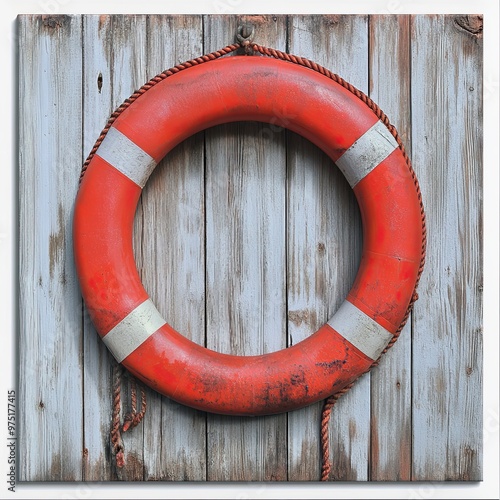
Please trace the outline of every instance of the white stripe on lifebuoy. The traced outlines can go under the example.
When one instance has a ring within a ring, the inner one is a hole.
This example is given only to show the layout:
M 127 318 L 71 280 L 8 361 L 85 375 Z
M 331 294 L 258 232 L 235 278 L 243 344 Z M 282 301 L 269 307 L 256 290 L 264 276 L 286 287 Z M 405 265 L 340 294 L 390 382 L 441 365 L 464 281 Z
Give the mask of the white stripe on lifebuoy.
M 392 153 L 398 147 L 398 143 L 387 128 L 381 121 L 378 121 L 369 129 L 355 142 L 351 145 L 335 163 L 343 173 L 352 188 Z
M 345 300 L 333 317 L 328 321 L 328 325 L 367 356 L 374 360 L 378 359 L 384 349 L 392 338 L 392 334 L 363 312 L 350 302 Z
M 148 154 L 122 133 L 114 127 L 111 127 L 95 154 L 99 156 L 130 179 L 142 189 L 146 183 L 156 164 L 155 160 Z
M 117 361 L 121 362 L 142 344 L 154 333 L 166 323 L 166 322 L 156 308 L 151 300 L 149 298 L 132 311 L 119 323 L 104 336 L 103 340 Z

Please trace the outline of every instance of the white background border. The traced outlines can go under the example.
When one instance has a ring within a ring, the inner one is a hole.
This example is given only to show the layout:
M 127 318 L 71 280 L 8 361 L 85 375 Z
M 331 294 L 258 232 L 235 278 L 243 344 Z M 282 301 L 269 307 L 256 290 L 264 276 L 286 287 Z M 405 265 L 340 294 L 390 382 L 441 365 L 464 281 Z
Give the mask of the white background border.
M 0 18 L 0 65 L 4 68 L 0 82 L 0 94 L 3 100 L 1 119 L 0 150 L 4 152 L 0 175 L 0 316 L 3 326 L 0 348 L 2 372 L 0 380 L 0 497 L 85 499 L 96 498 L 220 498 L 248 499 L 287 498 L 337 498 L 480 499 L 499 499 L 499 387 L 498 383 L 499 329 L 499 147 L 499 3 L 493 0 L 466 1 L 462 0 L 419 1 L 395 0 L 326 1 L 308 0 L 295 5 L 283 0 L 224 0 L 156 1 L 142 2 L 123 0 L 114 3 L 109 0 L 41 0 L 35 1 L 19 0 L 4 2 Z M 305 484 L 234 483 L 228 484 L 140 483 L 136 484 L 94 483 L 17 483 L 15 495 L 7 490 L 7 390 L 15 388 L 16 310 L 15 283 L 17 279 L 17 194 L 14 190 L 17 168 L 17 136 L 15 114 L 17 106 L 16 72 L 17 42 L 15 38 L 16 15 L 23 13 L 68 14 L 132 13 L 143 14 L 278 14 L 282 13 L 319 14 L 406 14 L 457 13 L 484 14 L 484 141 L 485 145 L 484 178 L 484 357 L 484 481 L 480 483 L 353 483 Z

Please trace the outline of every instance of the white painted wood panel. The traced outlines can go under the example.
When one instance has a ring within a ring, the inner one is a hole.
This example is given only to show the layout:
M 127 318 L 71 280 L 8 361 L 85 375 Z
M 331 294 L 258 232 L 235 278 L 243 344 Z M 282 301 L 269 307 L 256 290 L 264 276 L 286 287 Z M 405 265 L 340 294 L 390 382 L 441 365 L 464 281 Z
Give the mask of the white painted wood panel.
M 426 206 L 428 235 L 427 261 L 419 289 L 420 299 L 413 318 L 413 423 L 412 480 L 480 480 L 482 464 L 482 251 L 482 98 L 482 38 L 473 32 L 479 22 L 473 17 L 457 20 L 456 16 L 415 16 L 412 25 L 412 145 L 414 166 L 420 181 Z
M 82 479 L 82 438 L 83 428 L 82 403 L 82 314 L 80 295 L 73 263 L 71 229 L 72 210 L 81 162 L 82 61 L 80 16 L 19 16 L 20 51 L 19 69 L 20 99 L 19 119 L 20 177 L 20 332 L 19 346 L 20 360 L 19 403 L 20 408 L 19 479 L 23 481 L 45 480 L 58 481 L 78 481 Z
M 288 167 L 288 324 L 289 342 L 294 344 L 310 335 L 331 318 L 344 299 L 354 280 L 361 254 L 361 223 L 358 206 L 351 189 L 339 170 L 330 159 L 309 142 L 291 133 L 287 145 Z M 368 91 L 368 18 L 363 16 L 291 16 L 289 22 L 289 52 L 315 61 L 341 76 L 363 91 Z M 352 390 L 340 399 L 332 413 L 330 425 L 330 452 L 332 459 L 332 478 L 339 480 L 367 480 L 369 444 L 370 385 L 369 374 L 359 379 Z M 288 437 L 289 442 L 288 463 L 290 480 L 319 480 L 321 454 L 319 436 L 322 402 L 289 414 Z

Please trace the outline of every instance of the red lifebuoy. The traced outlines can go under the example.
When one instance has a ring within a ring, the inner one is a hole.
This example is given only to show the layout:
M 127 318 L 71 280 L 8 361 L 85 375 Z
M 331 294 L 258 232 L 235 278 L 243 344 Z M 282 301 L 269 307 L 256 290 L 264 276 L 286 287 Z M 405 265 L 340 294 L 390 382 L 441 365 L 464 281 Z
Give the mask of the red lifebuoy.
M 88 166 L 77 196 L 74 218 L 74 246 L 77 271 L 84 300 L 96 329 L 116 359 L 141 380 L 159 392 L 181 403 L 210 412 L 240 415 L 274 414 L 306 406 L 339 391 L 369 369 L 390 341 L 404 318 L 418 280 L 423 241 L 421 205 L 415 182 L 395 139 L 370 108 L 345 88 L 319 73 L 293 63 L 262 57 L 235 56 L 206 63 L 182 71 L 160 82 L 135 101 L 117 118 Z M 138 275 L 132 249 L 132 229 L 135 210 L 142 189 L 155 165 L 177 144 L 196 132 L 221 123 L 247 120 L 279 123 L 279 117 L 287 117 L 287 127 L 309 139 L 327 153 L 343 172 L 355 192 L 361 212 L 363 225 L 363 254 L 357 277 L 345 301 L 333 317 L 313 335 L 290 348 L 259 356 L 234 356 L 211 351 L 188 340 L 166 323 L 149 298 Z

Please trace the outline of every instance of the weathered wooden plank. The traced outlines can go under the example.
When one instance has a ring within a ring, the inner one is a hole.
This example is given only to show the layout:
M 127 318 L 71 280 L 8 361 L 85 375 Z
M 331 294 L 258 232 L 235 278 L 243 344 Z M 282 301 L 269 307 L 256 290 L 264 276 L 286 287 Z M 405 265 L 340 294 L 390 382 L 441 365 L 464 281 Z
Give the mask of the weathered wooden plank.
M 76 192 L 80 165 L 82 127 L 80 118 L 82 102 L 81 16 L 46 16 L 24 15 L 19 17 L 19 42 L 20 46 L 19 81 L 20 118 L 19 122 L 20 170 L 20 367 L 19 396 L 20 416 L 19 477 L 20 481 L 78 481 L 82 479 L 82 310 L 79 290 L 73 265 L 71 229 L 72 206 Z
M 313 333 L 332 316 L 345 297 L 354 279 L 361 253 L 361 223 L 358 207 L 350 187 L 332 161 L 308 142 L 291 134 L 287 146 L 288 168 L 288 318 L 289 344 L 296 343 Z M 290 16 L 289 29 L 289 52 L 312 59 L 339 74 L 366 93 L 368 86 L 368 16 L 336 16 Z M 366 480 L 368 467 L 370 398 L 368 375 L 360 379 L 352 390 L 340 399 L 332 414 L 330 429 L 332 464 L 332 477 L 342 480 Z M 318 480 L 320 475 L 320 459 L 319 432 L 322 404 L 318 403 L 309 407 L 289 414 L 288 429 L 288 464 L 290 480 Z
M 202 346 L 205 341 L 205 261 L 204 178 L 204 134 L 201 133 L 185 141 L 171 152 L 157 167 L 144 189 L 141 200 L 140 220 L 137 228 L 141 237 L 140 257 L 142 264 L 141 275 L 145 287 L 165 319 L 179 332 Z M 144 423 L 144 446 L 145 480 L 204 480 L 206 475 L 206 414 L 178 404 L 153 392 L 148 390 L 148 409 Z M 148 79 L 167 68 L 202 54 L 202 16 L 148 16 L 147 63 Z
M 84 35 L 83 46 L 85 70 L 84 75 L 84 142 L 83 159 L 87 155 L 112 112 L 127 97 L 146 80 L 145 57 L 146 16 L 113 16 L 101 15 L 99 16 L 84 16 Z M 85 424 L 85 480 L 104 481 L 117 478 L 109 442 L 112 406 L 112 378 L 111 357 L 92 325 L 86 313 L 85 318 L 85 375 L 84 394 L 86 415 Z M 126 453 L 126 466 L 123 471 L 119 471 L 121 478 L 129 480 L 143 479 L 143 439 L 142 426 L 138 429 L 123 436 Z M 127 398 L 126 383 L 124 383 L 122 417 L 127 409 Z M 141 246 L 136 237 L 135 246 Z
M 260 354 L 284 348 L 286 344 L 285 247 L 285 134 L 268 125 L 241 123 L 209 129 L 206 134 L 206 206 L 207 228 L 206 258 L 207 280 L 207 346 L 217 351 L 242 355 Z M 207 479 L 212 481 L 259 480 L 286 480 L 286 415 L 250 418 L 208 415 Z M 249 21 L 256 27 L 256 41 L 284 50 L 286 46 L 286 20 L 284 16 L 261 16 L 237 17 L 212 16 L 205 18 L 205 51 L 210 52 L 232 42 L 239 22 Z
M 85 412 L 84 445 L 86 451 L 84 465 L 84 480 L 89 481 L 108 481 L 116 478 L 113 469 L 110 448 L 110 432 L 112 401 L 112 377 L 111 356 L 95 330 L 85 309 L 84 310 L 84 383 L 83 392 Z M 82 162 L 85 160 L 113 110 L 111 77 L 112 71 L 112 58 L 113 42 L 111 20 L 110 16 L 83 16 L 83 93 L 84 97 L 83 118 L 83 149 Z
M 380 365 L 371 371 L 371 430 L 370 479 L 377 481 L 406 481 L 411 480 L 411 321 L 408 321 L 397 342 L 381 361 Z M 411 125 L 410 66 L 410 16 L 371 16 L 369 20 L 370 34 L 370 97 L 382 108 L 398 131 L 409 154 L 410 152 Z
M 426 266 L 419 290 L 420 297 L 413 316 L 413 445 L 412 480 L 480 480 L 482 464 L 481 424 L 482 420 L 482 206 L 482 133 L 481 124 L 482 102 L 482 32 L 478 32 L 479 20 L 473 17 L 439 16 L 415 16 L 412 25 L 412 137 L 414 166 L 420 181 L 427 214 L 428 241 Z
M 146 63 L 146 15 L 114 15 L 110 16 L 100 15 L 97 28 L 101 30 L 100 37 L 105 43 L 103 51 L 108 64 L 106 79 L 108 83 L 105 89 L 111 100 L 111 110 L 115 109 L 138 88 L 147 80 Z M 144 479 L 144 430 L 142 425 L 135 429 L 122 435 L 125 452 L 125 466 L 119 472 L 120 479 L 131 481 Z M 140 231 L 138 227 L 141 217 L 139 209 L 135 219 L 134 228 L 134 246 L 137 265 L 140 270 L 142 266 L 141 254 L 138 250 L 142 244 Z M 109 435 L 111 416 L 111 408 L 106 405 L 102 415 L 105 420 L 105 410 L 109 411 L 109 419 L 102 422 L 104 434 Z M 122 417 L 128 409 L 128 393 L 125 382 L 122 397 Z M 99 378 L 109 380 L 109 367 L 103 363 L 98 367 L 103 369 L 104 373 L 99 373 Z M 104 73 L 102 84 L 104 89 Z M 113 461 L 109 464 L 112 468 Z
M 147 15 L 112 15 L 109 35 L 112 39 L 111 64 L 111 83 L 112 109 L 116 108 L 137 89 L 147 81 L 147 36 L 146 23 Z M 127 481 L 139 481 L 145 478 L 144 457 L 146 451 L 144 447 L 144 426 L 142 425 L 128 432 L 122 434 L 123 443 L 125 450 L 126 465 L 120 472 L 120 479 Z M 142 221 L 141 204 L 139 204 L 134 223 L 134 234 L 133 241 L 136 263 L 139 270 L 150 264 L 144 262 L 141 250 L 143 244 L 141 223 Z M 128 396 L 125 390 L 123 397 L 122 415 L 125 414 Z

